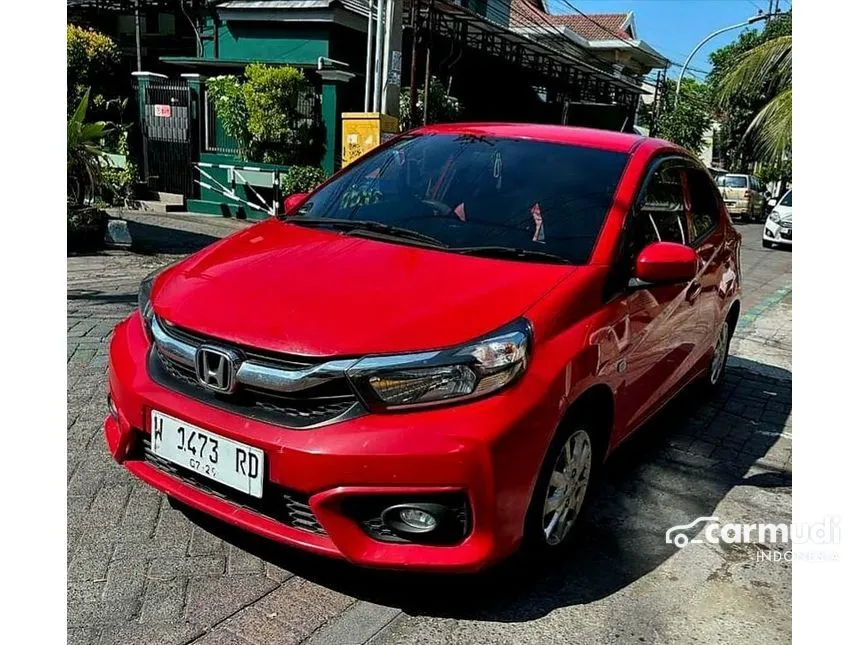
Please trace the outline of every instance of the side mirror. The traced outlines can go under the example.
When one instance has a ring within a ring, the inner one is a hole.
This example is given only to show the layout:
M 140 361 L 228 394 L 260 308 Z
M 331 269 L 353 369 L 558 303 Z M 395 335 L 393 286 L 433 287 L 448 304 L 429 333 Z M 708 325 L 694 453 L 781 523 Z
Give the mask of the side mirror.
M 284 213 L 288 216 L 294 215 L 299 206 L 305 201 L 309 194 L 310 193 L 293 193 L 285 198 L 283 202 Z
M 767 203 L 768 207 L 772 209 L 776 206 L 777 202 L 778 201 L 774 198 L 770 198 Z
M 635 273 L 635 279 L 641 282 L 652 284 L 685 282 L 691 280 L 696 276 L 698 268 L 698 256 L 693 249 L 685 245 L 672 242 L 655 242 L 645 247 L 640 253 L 636 260 Z

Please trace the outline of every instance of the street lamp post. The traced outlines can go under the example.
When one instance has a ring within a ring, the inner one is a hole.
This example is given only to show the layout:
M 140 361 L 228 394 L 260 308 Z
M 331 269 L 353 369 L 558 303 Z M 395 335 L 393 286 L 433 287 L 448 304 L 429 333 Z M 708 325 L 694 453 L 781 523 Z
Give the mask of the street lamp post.
M 687 57 L 679 75 L 676 91 L 674 106 L 677 106 L 680 96 L 681 82 L 691 60 L 703 45 L 708 41 L 714 37 L 725 32 L 745 26 L 768 18 L 770 14 L 762 14 L 749 18 L 742 22 L 719 29 L 713 32 L 700 41 Z

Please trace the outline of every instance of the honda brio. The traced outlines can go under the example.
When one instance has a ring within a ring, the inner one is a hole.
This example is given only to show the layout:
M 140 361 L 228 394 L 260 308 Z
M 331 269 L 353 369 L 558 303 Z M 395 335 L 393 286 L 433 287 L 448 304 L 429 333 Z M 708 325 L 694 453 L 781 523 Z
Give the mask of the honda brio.
M 427 127 L 394 138 L 340 171 L 312 193 L 288 196 L 283 215 L 248 227 L 142 281 L 138 309 L 116 327 L 110 346 L 106 440 L 113 457 L 141 479 L 179 501 L 231 524 L 282 543 L 364 566 L 474 572 L 525 548 L 547 556 L 565 547 L 605 458 L 685 386 L 697 380 L 704 391 L 719 386 L 740 306 L 739 240 L 708 171 L 691 154 L 665 141 L 612 132 L 543 125 L 457 124 Z

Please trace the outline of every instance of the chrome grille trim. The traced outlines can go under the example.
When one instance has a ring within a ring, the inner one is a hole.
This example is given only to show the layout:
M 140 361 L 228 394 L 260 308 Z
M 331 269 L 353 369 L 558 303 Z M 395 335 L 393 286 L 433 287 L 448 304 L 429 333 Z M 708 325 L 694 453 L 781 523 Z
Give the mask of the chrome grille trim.
M 293 369 L 274 363 L 268 365 L 256 361 L 246 359 L 241 363 L 235 377 L 239 384 L 280 393 L 293 393 L 319 386 L 336 379 L 344 379 L 346 370 L 356 363 L 358 359 L 335 360 Z M 194 370 L 196 353 L 199 345 L 193 345 L 167 332 L 156 317 L 152 322 L 151 328 L 156 347 L 162 355 Z

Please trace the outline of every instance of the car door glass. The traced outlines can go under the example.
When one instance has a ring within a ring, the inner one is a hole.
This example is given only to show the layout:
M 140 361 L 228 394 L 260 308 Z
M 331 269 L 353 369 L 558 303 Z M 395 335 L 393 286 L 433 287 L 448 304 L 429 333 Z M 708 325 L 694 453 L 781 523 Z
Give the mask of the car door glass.
M 633 244 L 635 253 L 654 241 L 665 241 L 683 243 L 687 242 L 683 191 L 679 167 L 664 164 L 654 172 L 649 181 L 645 196 L 634 218 Z
M 687 184 L 690 197 L 691 223 L 691 238 L 694 242 L 700 240 L 703 236 L 716 227 L 719 217 L 719 206 L 716 197 L 716 193 L 709 176 L 703 171 L 696 168 L 688 168 L 686 172 Z

